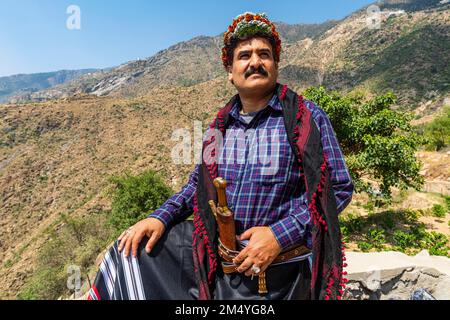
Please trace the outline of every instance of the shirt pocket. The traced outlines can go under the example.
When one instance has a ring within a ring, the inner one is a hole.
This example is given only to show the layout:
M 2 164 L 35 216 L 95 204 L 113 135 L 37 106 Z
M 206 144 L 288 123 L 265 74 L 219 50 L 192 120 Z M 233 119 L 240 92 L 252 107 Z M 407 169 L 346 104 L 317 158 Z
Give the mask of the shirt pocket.
M 289 144 L 280 143 L 279 152 L 275 147 L 275 153 L 267 155 L 263 154 L 255 164 L 251 166 L 251 173 L 249 179 L 251 182 L 263 185 L 272 185 L 282 183 L 287 183 L 289 179 L 289 174 L 292 168 L 293 156 Z

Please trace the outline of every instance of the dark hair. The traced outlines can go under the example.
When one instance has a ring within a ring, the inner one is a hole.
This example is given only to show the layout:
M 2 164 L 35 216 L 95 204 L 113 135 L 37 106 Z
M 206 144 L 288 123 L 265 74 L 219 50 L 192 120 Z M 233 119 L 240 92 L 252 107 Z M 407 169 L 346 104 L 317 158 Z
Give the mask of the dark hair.
M 272 49 L 272 53 L 274 58 L 276 62 L 279 62 L 279 57 L 276 52 L 276 48 L 277 46 L 275 38 L 271 35 L 261 32 L 256 32 L 256 33 L 243 38 L 230 38 L 229 42 L 228 43 L 225 47 L 225 49 L 227 53 L 227 66 L 231 66 L 233 61 L 234 53 L 234 51 L 239 43 L 250 39 L 259 37 L 260 38 L 264 38 L 270 42 Z

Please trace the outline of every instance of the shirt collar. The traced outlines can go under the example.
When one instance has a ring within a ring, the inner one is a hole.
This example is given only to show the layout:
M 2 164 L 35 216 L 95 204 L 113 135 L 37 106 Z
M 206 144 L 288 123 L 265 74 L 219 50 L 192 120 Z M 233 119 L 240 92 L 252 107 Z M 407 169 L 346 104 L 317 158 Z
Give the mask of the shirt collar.
M 242 107 L 240 97 L 239 99 L 239 95 L 230 111 L 229 115 L 236 119 L 236 120 L 239 119 L 239 111 L 240 111 Z M 282 109 L 280 102 L 276 93 L 274 93 L 274 94 L 268 103 L 268 106 L 272 108 L 274 110 L 281 111 Z

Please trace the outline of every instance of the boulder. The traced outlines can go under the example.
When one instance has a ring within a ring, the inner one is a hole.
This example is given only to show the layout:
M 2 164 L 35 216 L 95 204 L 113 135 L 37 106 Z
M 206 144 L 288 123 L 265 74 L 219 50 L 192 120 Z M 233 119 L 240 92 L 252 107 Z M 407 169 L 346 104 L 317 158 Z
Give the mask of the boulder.
M 423 289 L 432 295 L 435 299 L 442 300 L 446 300 L 450 299 L 450 259 L 446 257 L 436 256 L 430 256 L 425 249 L 415 256 L 409 256 L 402 253 L 389 251 L 385 252 L 374 252 L 370 253 L 348 252 L 346 253 L 348 264 L 346 270 L 348 273 L 348 282 L 344 295 L 344 299 L 353 300 L 410 300 L 415 291 Z

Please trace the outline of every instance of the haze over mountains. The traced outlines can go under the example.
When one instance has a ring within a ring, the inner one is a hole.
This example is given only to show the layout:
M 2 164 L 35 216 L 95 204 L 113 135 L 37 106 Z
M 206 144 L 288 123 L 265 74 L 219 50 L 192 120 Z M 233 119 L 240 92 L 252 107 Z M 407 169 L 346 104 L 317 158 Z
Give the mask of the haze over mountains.
M 63 70 L 52 72 L 29 74 L 21 74 L 3 77 L 0 77 L 0 103 L 7 102 L 12 96 L 16 95 L 25 96 L 31 93 L 47 89 L 79 77 L 82 75 L 95 71 L 95 69 L 83 69 L 79 70 Z
M 347 91 L 359 89 L 373 93 L 378 93 L 391 89 L 400 97 L 400 105 L 407 105 L 412 109 L 425 102 L 442 100 L 442 95 L 450 88 L 450 54 L 449 5 L 446 1 L 430 0 L 419 1 L 407 0 L 398 1 L 390 0 L 378 4 L 382 10 L 379 30 L 368 26 L 366 7 L 339 21 L 328 21 L 321 24 L 307 25 L 303 24 L 291 25 L 281 22 L 277 24 L 284 43 L 280 72 L 280 80 L 300 90 L 313 85 L 324 85 L 329 88 Z M 162 85 L 189 86 L 222 77 L 225 73 L 220 61 L 221 35 L 214 37 L 199 36 L 188 41 L 179 43 L 159 52 L 150 58 L 128 62 L 116 67 L 87 74 L 81 72 L 71 81 L 64 81 L 44 90 L 19 92 L 10 99 L 11 102 L 42 101 L 67 97 L 77 94 L 92 94 L 98 96 L 134 97 L 145 94 L 151 88 Z

